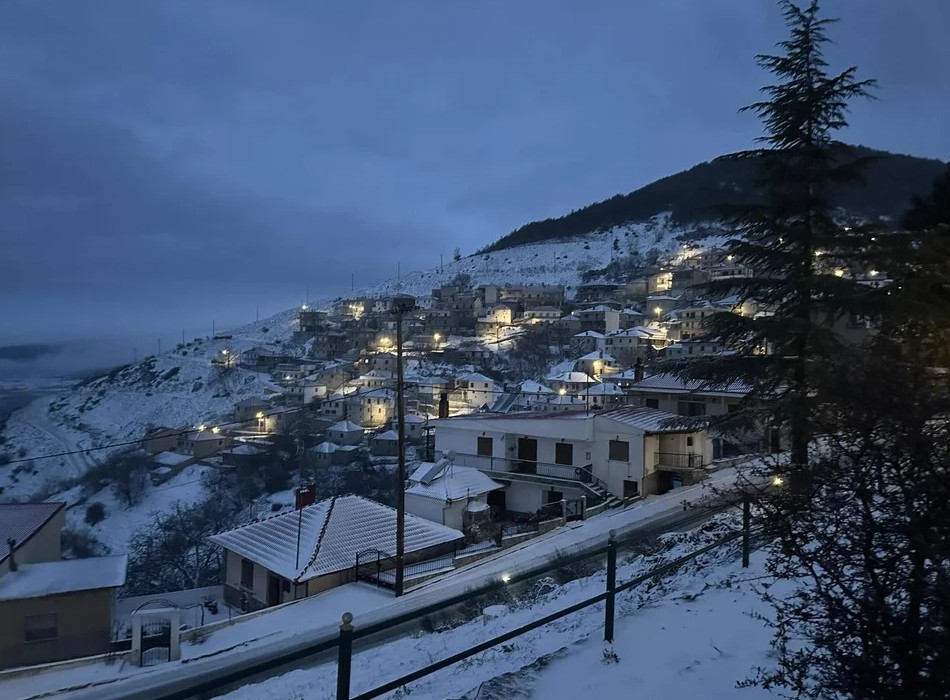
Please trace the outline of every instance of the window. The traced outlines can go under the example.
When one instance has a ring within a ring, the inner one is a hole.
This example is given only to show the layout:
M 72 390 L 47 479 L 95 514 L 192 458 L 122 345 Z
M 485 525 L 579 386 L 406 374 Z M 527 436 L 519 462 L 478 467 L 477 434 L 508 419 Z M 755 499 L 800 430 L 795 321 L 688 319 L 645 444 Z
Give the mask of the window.
M 289 593 L 291 589 L 291 584 L 290 580 L 282 579 L 282 591 L 285 593 Z
M 688 417 L 702 416 L 706 416 L 706 403 L 699 401 L 679 401 L 677 412 L 680 416 L 690 416 Z
M 241 559 L 241 575 L 240 582 L 242 587 L 253 590 L 254 566 L 253 562 L 246 559 Z
M 31 615 L 24 618 L 24 642 L 28 643 L 56 639 L 58 635 L 56 613 L 43 613 L 45 614 Z
M 493 452 L 493 439 L 490 437 L 477 437 L 477 456 L 492 456 Z
M 649 408 L 655 409 L 659 409 L 659 399 L 645 399 L 645 406 Z
M 687 447 L 691 447 L 694 445 L 693 438 L 694 437 L 688 436 L 686 439 L 686 443 Z
M 555 443 L 555 463 L 561 465 L 573 465 L 573 444 L 569 443 Z
M 617 440 L 609 440 L 609 450 L 608 459 L 616 461 L 629 462 L 629 442 Z

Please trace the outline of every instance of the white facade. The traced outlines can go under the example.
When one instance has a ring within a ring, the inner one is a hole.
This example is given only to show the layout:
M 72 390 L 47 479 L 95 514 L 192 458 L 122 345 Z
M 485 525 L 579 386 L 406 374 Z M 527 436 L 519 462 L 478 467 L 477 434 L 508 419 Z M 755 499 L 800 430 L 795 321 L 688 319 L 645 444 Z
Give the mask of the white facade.
M 583 479 L 583 470 L 588 470 L 616 496 L 625 497 L 663 490 L 658 472 L 688 471 L 684 467 L 708 463 L 712 457 L 712 444 L 705 431 L 692 431 L 665 427 L 664 421 L 677 416 L 659 411 L 639 407 L 623 408 L 588 414 L 584 411 L 512 415 L 492 414 L 454 417 L 436 422 L 436 451 L 456 453 L 456 463 L 475 467 L 492 472 L 519 471 L 562 479 Z

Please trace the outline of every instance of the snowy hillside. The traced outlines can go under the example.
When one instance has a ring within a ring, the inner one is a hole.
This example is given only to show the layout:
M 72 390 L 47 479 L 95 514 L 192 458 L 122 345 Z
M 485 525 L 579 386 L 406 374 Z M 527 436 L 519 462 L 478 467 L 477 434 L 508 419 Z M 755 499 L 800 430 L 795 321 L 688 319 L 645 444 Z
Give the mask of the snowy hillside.
M 478 254 L 445 264 L 442 270 L 417 271 L 402 276 L 401 280 L 392 280 L 361 290 L 367 296 L 382 296 L 399 292 L 418 296 L 430 294 L 432 289 L 449 282 L 459 274 L 470 274 L 473 284 L 533 284 L 564 285 L 567 289 L 567 296 L 572 297 L 585 271 L 602 268 L 615 259 L 635 252 L 644 257 L 653 249 L 663 258 L 675 255 L 682 237 L 689 237 L 695 229 L 672 224 L 668 215 L 660 215 L 646 222 L 630 223 L 602 232 L 592 233 L 572 238 L 514 247 L 491 253 Z
M 28 497 L 44 489 L 44 485 L 79 476 L 92 464 L 108 455 L 108 450 L 40 460 L 45 455 L 78 449 L 88 449 L 141 438 L 153 426 L 180 427 L 225 419 L 239 400 L 260 396 L 273 387 L 267 377 L 235 367 L 224 370 L 210 362 L 224 350 L 237 354 L 258 344 L 292 354 L 303 353 L 303 348 L 289 344 L 295 327 L 296 311 L 288 311 L 232 331 L 230 340 L 196 339 L 175 349 L 114 370 L 108 374 L 76 386 L 66 393 L 42 398 L 11 414 L 3 433 L 6 440 L 0 451 L 17 460 L 32 459 L 32 463 L 17 462 L 0 467 L 0 485 L 3 497 Z

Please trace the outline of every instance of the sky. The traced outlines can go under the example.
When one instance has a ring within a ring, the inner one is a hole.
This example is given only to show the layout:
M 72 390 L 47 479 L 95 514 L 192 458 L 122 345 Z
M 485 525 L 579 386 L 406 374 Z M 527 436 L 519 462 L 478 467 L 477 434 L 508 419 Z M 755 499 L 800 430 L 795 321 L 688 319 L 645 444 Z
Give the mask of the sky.
M 311 298 L 334 297 L 405 271 L 432 268 L 458 248 L 466 255 L 530 220 L 556 216 L 750 144 L 760 130 L 752 115 L 736 113 L 768 79 L 752 60 L 784 36 L 778 9 L 766 0 L 482 0 L 474 3 L 445 0 L 82 0 L 3 0 L 0 4 L 0 343 L 188 330 L 188 336 L 264 316 Z M 854 64 L 879 82 L 876 101 L 854 105 L 847 141 L 944 160 L 950 158 L 950 41 L 950 4 L 942 0 L 827 0 L 827 14 L 840 17 L 829 54 L 834 69 Z

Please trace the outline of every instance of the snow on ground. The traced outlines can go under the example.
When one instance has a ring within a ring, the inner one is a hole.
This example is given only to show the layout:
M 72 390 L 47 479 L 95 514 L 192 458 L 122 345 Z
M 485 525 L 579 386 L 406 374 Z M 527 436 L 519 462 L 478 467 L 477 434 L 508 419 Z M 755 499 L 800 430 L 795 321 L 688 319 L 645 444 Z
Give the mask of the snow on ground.
M 430 294 L 432 289 L 449 282 L 458 274 L 469 274 L 474 284 L 495 284 L 564 285 L 570 297 L 580 283 L 582 273 L 588 270 L 603 268 L 613 260 L 635 251 L 644 256 L 652 248 L 663 254 L 673 253 L 679 247 L 678 238 L 691 230 L 673 224 L 665 213 L 644 222 L 630 223 L 605 231 L 571 238 L 519 246 L 483 254 L 477 254 L 447 263 L 439 270 L 416 271 L 403 275 L 399 280 L 391 280 L 363 289 L 362 293 L 368 296 L 384 296 L 399 292 L 417 296 Z
M 767 698 L 776 696 L 761 690 L 736 690 L 735 683 L 753 675 L 757 666 L 768 666 L 768 630 L 762 621 L 751 618 L 749 613 L 768 614 L 759 590 L 764 575 L 763 556 L 756 556 L 754 566 L 743 570 L 738 563 L 738 546 L 724 546 L 684 566 L 679 573 L 621 594 L 617 597 L 618 626 L 613 649 L 620 661 L 604 665 L 604 604 L 591 606 L 413 683 L 396 697 L 427 699 L 472 697 L 482 684 L 502 684 L 500 697 L 578 698 L 585 697 L 638 697 Z M 444 631 L 404 637 L 360 651 L 358 641 L 353 662 L 352 694 L 357 694 L 604 591 L 605 573 L 601 572 L 558 586 L 550 577 L 518 591 L 490 617 L 480 615 L 461 625 L 436 619 L 434 625 L 446 624 Z M 337 664 L 327 662 L 242 688 L 223 697 L 235 700 L 262 698 L 333 698 Z M 720 537 L 726 528 L 712 528 L 671 539 L 675 544 L 660 556 L 636 556 L 618 566 L 618 581 L 627 580 L 669 560 L 684 555 Z M 592 694 L 613 690 L 615 695 Z
M 367 625 L 432 603 L 473 588 L 502 580 L 505 576 L 534 568 L 560 554 L 565 554 L 605 543 L 611 529 L 621 536 L 681 514 L 685 503 L 698 504 L 714 489 L 725 489 L 735 481 L 735 470 L 721 470 L 703 484 L 677 489 L 661 496 L 651 496 L 635 506 L 605 512 L 586 521 L 572 523 L 505 550 L 499 554 L 463 567 L 448 575 L 417 587 L 400 599 L 364 584 L 353 584 L 253 615 L 243 616 L 229 626 L 213 631 L 199 644 L 182 644 L 183 658 L 192 660 L 187 665 L 169 664 L 142 669 L 123 664 L 96 663 L 70 669 L 55 670 L 23 680 L 0 681 L 0 698 L 24 698 L 72 687 L 123 679 L 122 683 L 106 685 L 78 697 L 108 698 L 113 691 L 118 698 L 133 683 L 166 678 L 180 679 L 185 673 L 198 673 L 225 665 L 238 666 L 263 654 L 299 647 L 336 634 L 342 611 L 353 612 L 357 625 Z

